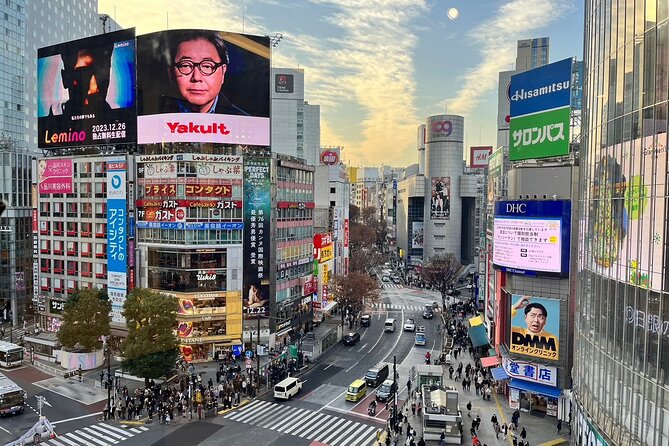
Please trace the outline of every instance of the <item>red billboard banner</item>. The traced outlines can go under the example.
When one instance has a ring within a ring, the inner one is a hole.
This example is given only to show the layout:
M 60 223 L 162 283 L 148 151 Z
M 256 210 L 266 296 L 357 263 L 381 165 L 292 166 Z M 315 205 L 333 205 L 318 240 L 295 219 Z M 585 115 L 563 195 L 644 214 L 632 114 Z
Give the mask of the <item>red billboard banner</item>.
M 315 249 L 319 249 L 325 246 L 330 245 L 333 243 L 332 234 L 330 233 L 323 233 L 321 234 L 315 234 L 314 237 L 314 247 Z
M 32 231 L 34 232 L 38 232 L 38 214 L 37 209 L 33 209 L 32 212 Z
M 344 246 L 346 249 L 349 245 L 349 219 L 345 219 L 344 222 Z
M 180 208 L 198 208 L 221 209 L 234 209 L 242 207 L 242 200 L 218 200 L 214 201 L 210 200 L 137 200 L 135 205 L 139 208 L 175 209 Z
M 315 203 L 313 202 L 291 202 L 281 201 L 277 203 L 278 208 L 285 209 L 311 209 L 315 208 Z

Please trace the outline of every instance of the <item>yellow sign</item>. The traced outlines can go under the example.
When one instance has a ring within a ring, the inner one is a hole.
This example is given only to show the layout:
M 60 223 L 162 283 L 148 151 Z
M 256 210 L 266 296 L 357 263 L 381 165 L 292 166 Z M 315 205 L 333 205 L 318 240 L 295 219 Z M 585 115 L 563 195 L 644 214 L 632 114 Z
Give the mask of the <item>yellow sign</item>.
M 324 264 L 322 267 L 322 283 L 325 284 L 329 283 L 329 268 L 327 264 Z
M 321 263 L 333 259 L 334 255 L 333 243 L 320 249 L 320 256 L 319 260 Z

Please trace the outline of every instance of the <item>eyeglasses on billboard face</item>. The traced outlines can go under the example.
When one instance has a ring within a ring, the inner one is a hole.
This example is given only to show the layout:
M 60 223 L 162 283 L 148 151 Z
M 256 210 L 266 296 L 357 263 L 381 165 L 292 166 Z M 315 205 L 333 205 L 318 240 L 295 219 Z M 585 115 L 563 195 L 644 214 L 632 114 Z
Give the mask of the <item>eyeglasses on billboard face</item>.
M 200 73 L 205 76 L 209 76 L 213 74 L 217 69 L 226 64 L 222 63 L 217 63 L 211 60 L 204 60 L 199 62 L 187 61 L 182 61 L 174 64 L 174 66 L 178 71 L 181 74 L 185 76 L 190 75 L 194 70 L 197 67 Z

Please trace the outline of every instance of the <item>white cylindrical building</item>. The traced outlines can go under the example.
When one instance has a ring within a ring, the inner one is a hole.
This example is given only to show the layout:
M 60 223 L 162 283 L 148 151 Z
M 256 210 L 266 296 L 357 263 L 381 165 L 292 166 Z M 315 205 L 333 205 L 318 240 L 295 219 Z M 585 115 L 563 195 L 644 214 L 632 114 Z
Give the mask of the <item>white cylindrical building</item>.
M 423 262 L 428 262 L 430 258 L 436 254 L 454 253 L 457 259 L 461 259 L 461 246 L 462 204 L 460 196 L 460 180 L 463 170 L 464 117 L 456 115 L 436 115 L 428 117 L 426 122 L 425 177 L 424 249 Z

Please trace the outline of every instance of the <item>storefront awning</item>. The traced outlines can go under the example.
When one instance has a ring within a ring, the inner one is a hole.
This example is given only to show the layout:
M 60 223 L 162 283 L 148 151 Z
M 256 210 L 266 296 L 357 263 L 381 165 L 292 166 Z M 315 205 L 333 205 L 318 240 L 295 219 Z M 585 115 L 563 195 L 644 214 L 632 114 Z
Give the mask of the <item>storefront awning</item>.
M 481 317 L 480 316 L 476 316 L 469 319 L 469 323 L 470 327 L 474 327 L 483 324 L 483 321 Z
M 483 367 L 490 367 L 495 366 L 501 364 L 501 358 L 500 358 L 496 356 L 493 356 L 489 357 L 481 358 L 481 363 Z
M 511 379 L 509 383 L 509 387 L 534 393 L 553 398 L 559 398 L 563 390 L 560 389 L 533 382 L 516 379 Z
M 473 327 L 468 330 L 468 334 L 471 340 L 474 347 L 484 346 L 489 344 L 488 335 L 487 337 L 486 327 L 483 325 L 478 325 Z
M 492 375 L 494 379 L 500 381 L 500 380 L 509 379 L 510 377 L 502 367 L 496 367 L 491 369 L 490 370 Z

